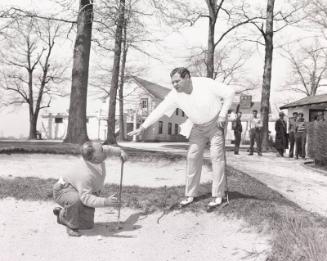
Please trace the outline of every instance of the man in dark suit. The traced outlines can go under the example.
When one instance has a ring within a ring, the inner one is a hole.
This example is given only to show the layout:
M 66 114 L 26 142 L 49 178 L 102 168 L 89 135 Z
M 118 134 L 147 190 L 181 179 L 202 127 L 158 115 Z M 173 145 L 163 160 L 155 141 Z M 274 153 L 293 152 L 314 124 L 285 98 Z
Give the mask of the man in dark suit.
M 237 155 L 239 154 L 239 148 L 241 140 L 242 128 L 241 120 L 242 112 L 238 112 L 237 114 L 237 118 L 232 122 L 232 129 L 234 130 L 235 144 L 234 150 L 234 154 Z

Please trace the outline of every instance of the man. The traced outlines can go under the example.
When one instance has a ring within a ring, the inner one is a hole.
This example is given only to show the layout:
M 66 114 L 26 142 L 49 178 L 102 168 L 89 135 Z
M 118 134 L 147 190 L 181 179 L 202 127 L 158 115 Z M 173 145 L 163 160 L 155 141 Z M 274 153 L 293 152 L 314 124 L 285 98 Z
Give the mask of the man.
M 279 114 L 279 119 L 276 121 L 275 126 L 276 135 L 275 142 L 275 148 L 276 148 L 278 153 L 277 155 L 282 157 L 284 156 L 284 152 L 288 147 L 287 127 L 287 124 L 285 120 L 284 119 L 284 114 L 285 113 L 281 112 Z
M 173 89 L 138 129 L 129 133 L 129 135 L 141 135 L 144 130 L 161 118 L 164 114 L 171 116 L 175 109 L 179 108 L 185 112 L 189 119 L 190 126 L 189 137 L 189 149 L 187 155 L 186 184 L 185 192 L 186 198 L 180 202 L 181 207 L 192 203 L 197 194 L 199 185 L 202 166 L 202 159 L 205 146 L 210 140 L 210 155 L 212 163 L 213 174 L 212 191 L 213 200 L 209 203 L 209 207 L 217 206 L 221 204 L 224 195 L 226 182 L 225 177 L 224 140 L 224 127 L 226 120 L 228 110 L 232 102 L 234 94 L 234 90 L 209 78 L 199 77 L 191 77 L 190 72 L 183 67 L 173 69 L 170 75 L 173 87 Z
M 253 110 L 252 113 L 253 115 L 249 122 L 250 141 L 250 148 L 249 155 L 253 155 L 254 149 L 254 142 L 256 142 L 258 156 L 262 156 L 261 147 L 261 134 L 262 122 L 260 118 L 258 118 L 257 114 L 257 110 Z
M 232 123 L 232 127 L 234 131 L 235 142 L 234 153 L 236 155 L 240 154 L 239 153 L 239 148 L 241 140 L 242 128 L 241 120 L 242 112 L 237 112 L 237 117 Z
M 296 159 L 298 159 L 299 155 L 304 159 L 305 158 L 306 150 L 305 152 L 306 138 L 306 127 L 303 113 L 298 113 L 299 116 L 296 122 L 295 128 L 295 132 L 296 150 Z
M 288 127 L 289 135 L 289 143 L 290 141 L 289 156 L 291 158 L 293 158 L 294 154 L 295 135 L 295 128 L 296 122 L 298 115 L 298 113 L 297 112 L 293 112 L 293 117 L 290 117 L 289 120 L 289 129 Z

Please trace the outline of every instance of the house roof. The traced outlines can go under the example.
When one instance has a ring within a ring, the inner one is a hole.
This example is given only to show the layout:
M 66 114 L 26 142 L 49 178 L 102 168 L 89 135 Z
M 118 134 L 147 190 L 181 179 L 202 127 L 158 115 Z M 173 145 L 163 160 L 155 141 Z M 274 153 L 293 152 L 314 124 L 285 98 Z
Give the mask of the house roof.
M 308 105 L 313 104 L 327 103 L 327 94 L 321 94 L 323 95 L 310 96 L 306 97 L 291 103 L 281 106 L 280 109 L 286 109 L 291 107 L 295 107 Z
M 157 84 L 143 79 L 135 76 L 131 77 L 134 79 L 137 84 L 142 86 L 144 88 L 152 95 L 156 98 L 163 100 L 165 97 L 170 91 L 171 90 L 167 88 Z

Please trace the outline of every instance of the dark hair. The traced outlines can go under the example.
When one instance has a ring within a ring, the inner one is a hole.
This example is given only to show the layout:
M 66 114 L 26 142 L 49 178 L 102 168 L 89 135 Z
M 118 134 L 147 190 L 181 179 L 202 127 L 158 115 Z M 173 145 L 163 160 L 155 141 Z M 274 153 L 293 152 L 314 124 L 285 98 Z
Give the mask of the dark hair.
M 256 112 L 257 114 L 258 111 L 256 109 L 251 112 Z
M 299 117 L 300 115 L 303 116 L 305 115 L 302 113 L 298 113 Z
M 298 115 L 298 112 L 293 112 L 293 115 Z
M 171 79 L 177 72 L 181 77 L 181 78 L 185 78 L 186 75 L 190 76 L 189 77 L 191 76 L 189 70 L 187 68 L 183 67 L 178 67 L 174 69 L 173 69 L 170 74 Z

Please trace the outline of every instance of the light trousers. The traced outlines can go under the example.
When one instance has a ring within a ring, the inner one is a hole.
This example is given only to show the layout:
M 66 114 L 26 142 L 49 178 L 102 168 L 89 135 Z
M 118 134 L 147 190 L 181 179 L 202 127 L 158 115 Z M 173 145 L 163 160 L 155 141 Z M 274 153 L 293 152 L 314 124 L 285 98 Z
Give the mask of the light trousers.
M 187 155 L 186 185 L 185 190 L 185 195 L 187 196 L 193 197 L 197 196 L 200 180 L 203 161 L 203 155 L 206 144 L 210 141 L 210 156 L 212 164 L 212 197 L 223 197 L 225 192 L 226 183 L 225 170 L 224 143 L 223 130 L 219 128 L 215 119 L 207 124 L 198 125 L 194 124 L 190 135 L 189 142 L 190 143 Z

